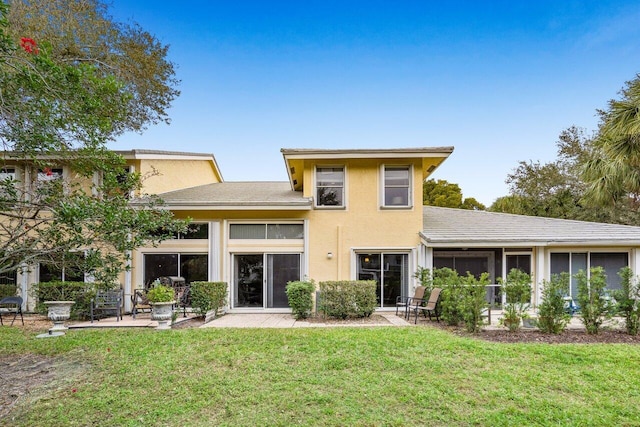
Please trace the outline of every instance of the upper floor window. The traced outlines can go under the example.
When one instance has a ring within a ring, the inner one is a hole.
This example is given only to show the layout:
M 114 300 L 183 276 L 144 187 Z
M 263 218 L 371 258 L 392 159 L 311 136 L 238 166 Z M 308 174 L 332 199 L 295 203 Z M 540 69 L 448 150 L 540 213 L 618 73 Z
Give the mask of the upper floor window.
M 15 196 L 15 182 L 17 178 L 16 173 L 16 169 L 13 167 L 5 167 L 0 169 L 0 196 L 4 199 L 6 198 L 10 200 Z
M 0 169 L 0 181 L 10 180 L 11 181 L 15 181 L 16 179 L 16 169 L 12 167 L 5 167 Z
M 316 170 L 316 206 L 325 206 L 344 207 L 344 186 L 345 178 L 344 167 L 318 167 Z
M 46 168 L 39 169 L 36 176 L 35 195 L 35 200 L 44 200 L 44 198 L 52 195 L 62 190 L 63 168 L 58 168 L 44 167 Z
M 407 207 L 411 206 L 411 168 L 408 166 L 384 166 L 384 181 L 383 198 L 385 207 Z

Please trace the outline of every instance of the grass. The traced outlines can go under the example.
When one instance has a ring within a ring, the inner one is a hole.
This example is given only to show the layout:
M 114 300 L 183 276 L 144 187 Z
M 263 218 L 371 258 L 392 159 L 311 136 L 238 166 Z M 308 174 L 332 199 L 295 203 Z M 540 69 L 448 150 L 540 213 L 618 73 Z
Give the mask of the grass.
M 254 426 L 325 425 L 329 426 L 480 425 L 506 426 L 511 425 L 640 425 L 640 345 L 593 345 L 497 344 L 456 336 L 431 328 L 223 329 L 158 331 L 148 330 L 96 330 L 70 331 L 64 338 L 36 339 L 34 334 L 6 327 L 0 329 L 0 356 L 32 353 L 54 356 L 65 365 L 64 375 L 53 385 L 46 386 L 21 403 L 12 415 L 11 425 L 91 426 L 212 425 Z

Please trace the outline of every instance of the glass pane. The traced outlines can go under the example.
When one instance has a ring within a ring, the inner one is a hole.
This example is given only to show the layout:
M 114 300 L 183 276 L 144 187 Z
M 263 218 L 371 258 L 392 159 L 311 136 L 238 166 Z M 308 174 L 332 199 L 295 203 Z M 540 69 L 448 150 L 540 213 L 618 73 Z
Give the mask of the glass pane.
M 234 307 L 263 307 L 263 254 L 252 254 L 250 255 L 234 255 L 234 275 L 235 279 L 234 294 Z
M 144 285 L 145 289 L 150 287 L 153 282 L 160 277 L 169 276 L 178 276 L 178 253 L 174 254 L 144 254 Z
M 531 274 L 531 255 L 506 255 L 506 268 L 507 274 L 513 269 L 517 269 L 527 274 Z
M 267 239 L 303 239 L 304 235 L 304 228 L 302 224 L 267 224 Z
M 342 187 L 344 184 L 344 172 L 343 168 L 317 168 L 316 183 L 318 187 L 322 186 L 327 187 Z
M 208 239 L 208 223 L 194 223 L 189 225 L 189 227 L 186 233 L 180 236 L 180 238 L 185 239 Z
M 38 170 L 37 176 L 37 180 L 41 182 L 51 181 L 61 179 L 63 175 L 63 170 L 60 168 L 45 168 Z
M 454 258 L 452 257 L 434 257 L 434 268 L 447 268 L 454 269 Z
M 482 274 L 489 271 L 488 261 L 488 257 L 458 257 L 456 256 L 454 260 L 455 266 L 455 271 L 462 276 L 466 276 L 468 272 L 478 279 L 479 279 Z
M 266 229 L 265 224 L 230 224 L 230 239 L 265 239 L 265 235 Z
M 382 307 L 395 307 L 396 299 L 399 296 L 406 293 L 404 289 L 407 282 L 406 274 L 407 270 L 408 258 L 407 254 L 385 254 L 383 257 L 383 277 L 382 298 L 383 302 Z
M 357 280 L 374 280 L 379 284 L 381 283 L 381 254 L 358 254 L 357 265 L 358 263 Z M 381 291 L 380 286 L 378 286 L 376 292 L 377 300 L 379 306 L 381 299 Z
M 317 187 L 317 205 L 322 206 L 343 206 L 343 187 Z
M 621 268 L 628 266 L 628 253 L 591 253 L 591 267 L 599 266 L 604 268 L 607 279 L 607 290 L 620 289 L 621 285 L 621 280 L 618 274 Z
M 17 270 L 13 270 L 15 271 L 1 273 L 0 276 L 0 284 L 3 285 L 17 285 Z
M 385 186 L 409 186 L 409 169 L 406 167 L 400 167 L 396 168 L 386 167 L 385 170 Z
M 551 253 L 550 258 L 550 272 L 552 275 L 556 274 L 558 275 L 564 272 L 569 273 L 570 271 L 569 253 Z
M 385 206 L 409 206 L 409 189 L 405 187 L 386 187 L 385 190 Z
M 205 254 L 181 254 L 180 259 L 180 275 L 185 279 L 185 283 L 190 283 L 194 281 L 208 281 L 208 256 Z
M 571 296 L 574 300 L 577 296 L 577 281 L 574 275 L 578 273 L 580 270 L 587 271 L 587 253 L 571 253 L 571 271 L 570 288 Z
M 285 308 L 289 307 L 288 300 L 286 293 L 286 286 L 289 281 L 295 281 L 300 280 L 300 254 L 269 254 L 267 258 L 268 266 L 267 297 L 267 308 Z
M 16 177 L 15 168 L 3 168 L 1 169 L 0 170 L 0 180 L 4 180 L 8 179 L 11 180 L 15 180 Z

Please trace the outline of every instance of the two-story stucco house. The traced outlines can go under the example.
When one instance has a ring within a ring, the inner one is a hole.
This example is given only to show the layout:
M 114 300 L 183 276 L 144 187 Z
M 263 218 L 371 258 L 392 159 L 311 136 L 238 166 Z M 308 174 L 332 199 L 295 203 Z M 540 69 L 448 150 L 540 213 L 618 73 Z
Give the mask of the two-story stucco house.
M 378 281 L 379 309 L 394 307 L 397 295 L 410 295 L 417 284 L 414 274 L 418 268 L 452 267 L 462 274 L 488 272 L 493 282 L 513 268 L 519 268 L 531 274 L 537 284 L 564 270 L 571 273 L 594 266 L 604 266 L 611 289 L 620 286 L 616 273 L 621 266 L 628 266 L 640 274 L 640 227 L 592 223 L 422 206 L 422 183 L 453 151 L 452 146 L 398 149 L 281 149 L 289 180 L 282 182 L 225 182 L 213 155 L 142 150 L 121 151 L 131 169 L 142 172 L 155 171 L 145 182 L 144 192 L 159 194 L 177 217 L 192 218 L 197 230 L 155 247 L 141 248 L 132 254 L 131 270 L 123 273 L 122 282 L 126 295 L 162 276 L 183 276 L 187 282 L 198 280 L 224 281 L 229 284 L 229 310 L 236 311 L 289 311 L 285 290 L 288 281 L 306 278 L 315 280 L 372 279 Z M 16 279 L 24 288 L 44 278 L 42 269 L 35 268 Z M 539 288 L 535 287 L 532 302 L 539 301 Z

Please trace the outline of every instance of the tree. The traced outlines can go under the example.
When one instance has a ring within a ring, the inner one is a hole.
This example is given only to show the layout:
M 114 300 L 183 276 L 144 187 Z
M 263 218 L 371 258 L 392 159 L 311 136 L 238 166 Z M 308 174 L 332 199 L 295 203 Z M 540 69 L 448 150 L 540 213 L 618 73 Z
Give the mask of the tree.
M 485 206 L 473 198 L 465 198 L 463 202 L 463 196 L 459 184 L 451 183 L 445 180 L 437 180 L 431 179 L 424 182 L 423 187 L 423 204 L 433 206 L 456 208 L 474 210 L 484 210 Z
M 162 99 L 167 100 L 178 94 L 172 89 L 162 95 L 166 75 L 157 75 L 158 108 L 153 108 L 153 99 L 132 81 L 122 78 L 118 63 L 108 56 L 94 55 L 92 48 L 81 49 L 73 55 L 59 55 L 60 47 L 31 34 L 13 36 L 11 32 L 29 28 L 32 17 L 37 22 L 36 10 L 27 15 L 10 14 L 6 3 L 0 3 L 0 134 L 4 148 L 0 167 L 5 178 L 0 181 L 0 273 L 14 270 L 25 264 L 54 263 L 72 260 L 100 281 L 111 283 L 123 268 L 129 251 L 146 244 L 154 244 L 185 228 L 186 222 L 174 220 L 169 211 L 158 208 L 162 201 L 152 196 L 141 196 L 133 207 L 128 197 L 131 191 L 141 187 L 141 175 L 123 175 L 124 159 L 106 148 L 107 141 L 125 130 L 139 130 L 165 116 Z M 100 26 L 92 26 L 91 13 L 87 13 L 87 20 L 82 27 L 75 27 L 55 15 L 49 16 L 49 32 L 56 28 L 58 38 L 51 36 L 54 41 L 73 39 L 80 46 L 89 38 L 100 38 Z M 41 178 L 19 182 L 8 172 L 7 166 L 20 164 Z M 51 168 L 52 164 L 69 166 L 74 174 L 62 180 Z M 71 11 L 77 3 L 104 11 L 104 7 L 94 1 L 68 2 Z M 151 44 L 138 60 L 144 62 L 144 54 L 153 57 L 162 53 Z M 71 251 L 81 251 L 87 256 L 69 257 Z M 12 6 L 34 6 L 41 2 L 18 3 Z M 115 36 L 111 31 L 103 34 L 106 41 Z M 155 79 L 151 76 L 147 88 L 153 88 Z M 124 44 L 123 34 L 115 38 Z M 150 39 L 139 41 L 140 47 Z M 118 52 L 117 43 L 112 50 Z
M 583 176 L 587 185 L 586 200 L 598 206 L 623 206 L 637 213 L 640 204 L 640 74 L 628 82 L 622 90 L 620 100 L 610 100 L 608 110 L 600 112 L 600 128 L 594 144 L 594 155 L 584 163 L 584 172 Z
M 506 181 L 509 186 L 509 195 L 497 199 L 490 207 L 490 211 L 536 216 L 601 222 L 630 224 L 636 221 L 638 216 L 621 204 L 605 208 L 588 203 L 586 199 L 587 185 L 583 178 L 584 164 L 592 159 L 596 152 L 594 137 L 587 137 L 583 129 L 573 126 L 561 132 L 556 143 L 558 156 L 556 160 L 545 164 L 521 161 L 513 173 L 508 175 Z
M 7 33 L 14 41 L 24 36 L 39 41 L 47 41 L 50 47 L 49 59 L 58 65 L 73 65 L 90 64 L 95 78 L 111 80 L 121 85 L 119 93 L 127 95 L 126 102 L 120 102 L 120 110 L 112 110 L 110 114 L 118 114 L 118 119 L 112 121 L 112 136 L 125 131 L 142 131 L 150 124 L 169 122 L 167 110 L 171 103 L 179 94 L 173 63 L 167 59 L 168 47 L 159 42 L 157 38 L 136 24 L 129 25 L 113 22 L 107 12 L 107 6 L 98 0 L 13 0 L 9 11 Z

